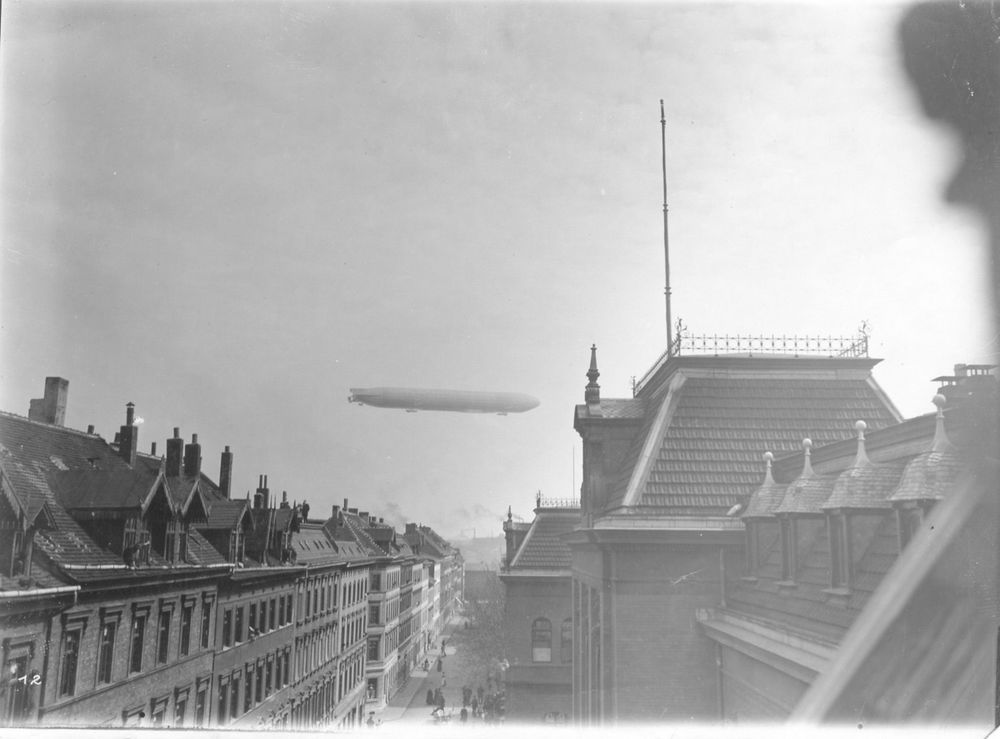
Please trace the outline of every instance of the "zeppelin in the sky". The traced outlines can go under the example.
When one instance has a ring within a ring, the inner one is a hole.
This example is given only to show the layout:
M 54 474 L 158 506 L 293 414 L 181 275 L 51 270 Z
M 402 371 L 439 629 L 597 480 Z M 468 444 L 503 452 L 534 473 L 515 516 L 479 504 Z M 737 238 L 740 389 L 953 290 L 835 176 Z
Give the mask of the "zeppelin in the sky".
M 521 393 L 493 392 L 388 387 L 375 387 L 373 388 L 350 388 L 349 402 L 386 408 L 404 409 L 408 412 L 425 411 L 444 411 L 474 413 L 494 413 L 501 414 L 525 412 L 539 406 L 537 398 Z

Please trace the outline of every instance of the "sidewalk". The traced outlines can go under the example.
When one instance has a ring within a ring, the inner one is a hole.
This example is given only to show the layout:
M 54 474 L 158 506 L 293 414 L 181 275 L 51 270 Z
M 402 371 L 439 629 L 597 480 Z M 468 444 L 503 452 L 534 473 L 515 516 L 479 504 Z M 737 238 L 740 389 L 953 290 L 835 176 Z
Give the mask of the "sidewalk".
M 428 690 L 432 691 L 441 686 L 442 676 L 435 668 L 437 660 L 442 657 L 439 641 L 435 650 L 428 652 L 427 657 L 430 664 L 430 671 L 413 670 L 408 681 L 390 700 L 384 709 L 376 712 L 375 719 L 384 724 L 400 722 L 424 724 L 433 723 L 431 716 L 432 707 L 426 704 L 426 695 Z M 455 721 L 461 706 L 461 690 L 463 683 L 459 682 L 462 664 L 466 660 L 456 659 L 456 655 L 465 656 L 451 642 L 456 631 L 465 619 L 460 616 L 454 616 L 445 626 L 439 638 L 447 641 L 443 659 L 443 673 L 447 679 L 447 684 L 443 691 L 446 702 L 446 710 L 455 709 Z

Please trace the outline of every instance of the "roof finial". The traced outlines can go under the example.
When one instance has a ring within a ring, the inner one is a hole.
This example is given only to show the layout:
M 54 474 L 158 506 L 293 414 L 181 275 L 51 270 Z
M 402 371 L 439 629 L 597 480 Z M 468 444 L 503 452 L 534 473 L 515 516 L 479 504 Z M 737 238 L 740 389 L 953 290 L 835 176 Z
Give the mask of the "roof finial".
M 772 475 L 772 463 L 775 455 L 770 451 L 766 451 L 763 456 L 766 466 L 764 485 L 770 485 L 775 483 Z
M 813 443 L 811 439 L 807 438 L 803 438 L 802 444 L 804 451 L 804 456 L 803 469 L 801 477 L 811 477 L 813 474 L 813 470 L 811 464 L 811 448 Z
M 857 432 L 857 440 L 858 444 L 857 455 L 854 466 L 858 467 L 871 463 L 866 454 L 865 439 L 864 433 L 867 428 L 867 424 L 862 419 L 855 422 L 855 428 Z
M 943 394 L 938 393 L 933 397 L 932 401 L 937 407 L 935 432 L 933 441 L 931 451 L 936 452 L 943 452 L 951 449 L 952 445 L 947 435 L 944 423 L 944 409 L 947 399 Z
M 585 401 L 587 405 L 599 405 L 600 401 L 600 385 L 596 382 L 600 374 L 597 367 L 596 350 L 596 344 L 591 346 L 591 353 L 590 366 L 587 375 L 589 381 L 585 389 Z

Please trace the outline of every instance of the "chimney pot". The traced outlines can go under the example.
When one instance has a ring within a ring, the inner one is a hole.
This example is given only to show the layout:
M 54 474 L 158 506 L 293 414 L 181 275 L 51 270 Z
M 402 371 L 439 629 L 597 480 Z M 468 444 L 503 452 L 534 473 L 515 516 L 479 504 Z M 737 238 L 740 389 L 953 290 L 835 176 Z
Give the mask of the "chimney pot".
M 92 435 L 95 431 L 95 427 L 93 424 L 89 424 L 87 429 L 87 433 Z
M 158 442 L 155 441 L 151 442 L 151 448 L 150 453 L 153 457 L 154 456 L 156 455 L 157 443 Z
M 174 427 L 173 430 L 173 438 L 177 438 L 177 439 L 181 438 L 180 435 L 180 428 L 178 427 Z

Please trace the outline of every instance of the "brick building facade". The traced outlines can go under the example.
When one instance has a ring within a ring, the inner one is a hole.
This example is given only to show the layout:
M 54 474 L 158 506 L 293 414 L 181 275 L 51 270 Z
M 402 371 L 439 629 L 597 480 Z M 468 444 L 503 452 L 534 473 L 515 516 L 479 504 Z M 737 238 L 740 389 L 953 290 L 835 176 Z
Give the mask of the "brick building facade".
M 428 643 L 423 619 L 412 619 L 414 606 L 423 607 L 422 565 L 390 527 L 335 508 L 329 519 L 309 518 L 309 504 L 273 500 L 264 475 L 252 499 L 231 499 L 233 455 L 228 447 L 222 452 L 218 485 L 204 474 L 197 434 L 186 444 L 176 428 L 163 456 L 138 452 L 138 427 L 131 402 L 115 442 L 63 426 L 69 383 L 59 378 L 47 378 L 45 398 L 32 401 L 30 418 L 0 412 L 0 529 L 7 533 L 0 554 L 0 619 L 4 666 L 9 677 L 1 686 L 0 725 L 175 726 L 342 728 L 361 725 L 366 713 L 367 636 L 372 572 L 381 567 L 397 578 L 406 570 L 404 621 L 396 620 L 391 637 L 397 641 L 405 623 L 404 661 L 398 661 L 395 641 L 391 646 L 393 670 L 385 674 L 390 696 L 406 679 L 417 655 L 410 645 Z M 396 581 L 391 608 L 400 608 L 403 584 Z

